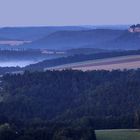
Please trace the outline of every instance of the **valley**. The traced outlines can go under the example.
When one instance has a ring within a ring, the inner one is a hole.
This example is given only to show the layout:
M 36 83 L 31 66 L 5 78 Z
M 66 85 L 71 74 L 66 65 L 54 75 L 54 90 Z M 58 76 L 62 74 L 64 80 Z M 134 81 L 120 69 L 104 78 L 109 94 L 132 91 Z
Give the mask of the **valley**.
M 0 0 L 0 140 L 140 140 L 140 17 L 139 15 L 140 11 L 139 0 L 45 0 Z
M 13 47 L 25 49 L 45 49 L 60 50 L 64 50 L 82 48 L 95 48 L 108 50 L 111 49 L 115 50 L 119 49 L 124 50 L 133 50 L 140 49 L 139 45 L 138 44 L 140 43 L 139 36 L 139 32 L 133 32 L 135 33 L 128 31 L 130 30 L 128 25 L 124 26 L 112 26 L 108 27 L 102 26 L 93 26 L 95 27 L 89 26 L 65 26 L 55 27 L 51 26 L 45 27 L 33 27 L 5 28 L 1 28 L 0 31 L 0 48 L 13 48 Z
M 63 136 L 66 138 L 72 136 L 72 139 L 76 140 L 80 138 L 84 139 L 107 140 L 137 140 L 140 138 L 139 126 L 140 126 L 139 118 L 140 114 L 139 109 L 140 103 L 139 105 L 140 63 L 140 38 L 139 40 L 140 34 L 137 32 L 131 32 L 126 29 L 130 26 L 117 27 L 113 26 L 105 26 L 105 28 L 88 26 L 81 26 L 76 27 L 54 27 L 22 28 L 6 28 L 0 29 L 0 99 L 0 134 L 8 130 L 15 134 L 18 133 L 17 140 L 21 137 L 27 136 L 41 139 L 39 134 L 47 135 L 45 136 L 51 140 L 56 137 L 61 140 Z M 35 129 L 38 133 L 31 131 Z

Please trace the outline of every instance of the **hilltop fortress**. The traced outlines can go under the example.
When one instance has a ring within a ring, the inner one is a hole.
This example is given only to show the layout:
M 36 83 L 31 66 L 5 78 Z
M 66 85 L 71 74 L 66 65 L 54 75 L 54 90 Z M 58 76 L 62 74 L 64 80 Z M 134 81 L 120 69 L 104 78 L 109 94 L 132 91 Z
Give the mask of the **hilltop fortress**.
M 136 24 L 138 25 L 134 25 L 130 26 L 131 27 L 127 30 L 130 32 L 135 33 L 140 33 L 140 24 Z

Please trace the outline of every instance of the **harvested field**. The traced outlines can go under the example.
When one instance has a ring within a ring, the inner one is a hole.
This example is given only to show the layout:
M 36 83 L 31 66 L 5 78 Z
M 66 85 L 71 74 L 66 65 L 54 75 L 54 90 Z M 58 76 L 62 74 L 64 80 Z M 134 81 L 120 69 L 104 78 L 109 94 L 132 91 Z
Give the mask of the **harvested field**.
M 128 69 L 135 69 L 140 68 L 140 55 L 134 55 L 132 56 L 128 56 L 116 57 L 104 59 L 100 59 L 87 61 L 77 63 L 73 63 L 64 65 L 62 65 L 55 67 L 49 68 L 50 70 L 54 69 L 52 70 L 57 70 L 70 69 L 86 71 L 89 70 L 110 70 L 121 69 L 119 70 Z

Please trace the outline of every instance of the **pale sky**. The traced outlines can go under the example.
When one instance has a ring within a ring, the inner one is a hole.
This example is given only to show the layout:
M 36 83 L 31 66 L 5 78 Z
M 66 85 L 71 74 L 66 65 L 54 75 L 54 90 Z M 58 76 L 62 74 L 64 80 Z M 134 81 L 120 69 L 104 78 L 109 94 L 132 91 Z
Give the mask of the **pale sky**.
M 99 25 L 108 24 L 123 24 L 140 23 L 140 0 L 0 0 L 0 25 L 1 27 L 6 26 L 39 26 L 48 25 L 53 26 L 57 25 L 61 26 L 66 25 L 94 25 L 101 24 Z

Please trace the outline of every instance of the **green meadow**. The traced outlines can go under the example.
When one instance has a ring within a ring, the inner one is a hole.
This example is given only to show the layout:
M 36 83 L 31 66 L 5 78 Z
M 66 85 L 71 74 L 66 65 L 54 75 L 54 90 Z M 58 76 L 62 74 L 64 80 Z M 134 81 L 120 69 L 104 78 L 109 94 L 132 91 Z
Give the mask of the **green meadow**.
M 125 129 L 126 130 L 96 130 L 96 134 L 97 140 L 140 140 L 140 130 L 134 129 L 129 130 Z

